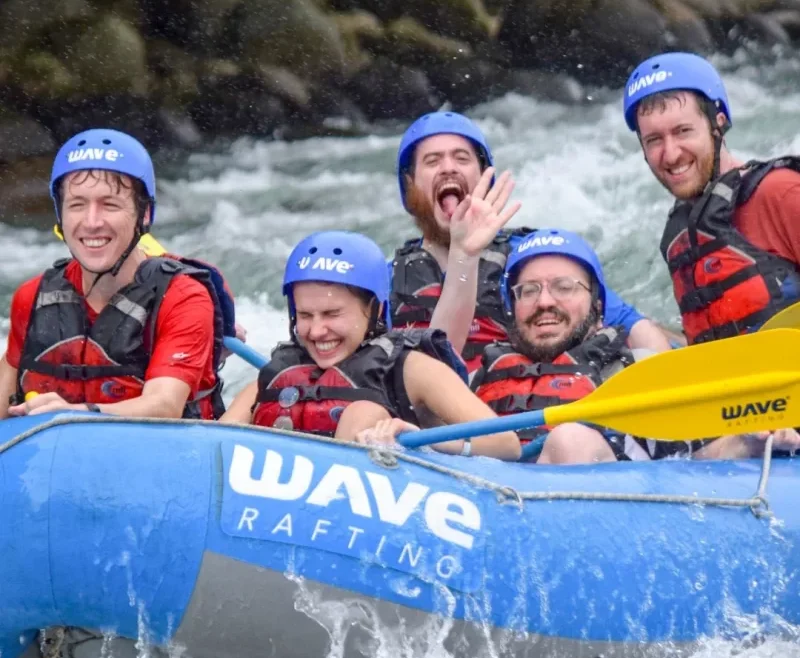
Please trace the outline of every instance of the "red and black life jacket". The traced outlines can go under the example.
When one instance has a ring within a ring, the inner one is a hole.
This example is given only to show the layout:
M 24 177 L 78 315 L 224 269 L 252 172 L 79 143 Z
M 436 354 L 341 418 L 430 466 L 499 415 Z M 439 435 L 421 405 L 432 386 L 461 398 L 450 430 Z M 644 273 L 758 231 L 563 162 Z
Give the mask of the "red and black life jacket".
M 499 342 L 486 347 L 481 368 L 476 374 L 471 385 L 480 399 L 501 416 L 515 413 L 538 410 L 579 400 L 594 391 L 608 375 L 608 369 L 617 362 L 624 368 L 634 362 L 634 357 L 626 345 L 627 334 L 622 327 L 608 327 L 600 330 L 578 346 L 560 355 L 550 363 L 534 363 L 527 357 L 519 353 L 507 342 Z M 550 428 L 545 426 L 518 431 L 521 441 L 525 443 L 548 432 Z
M 219 367 L 225 326 L 234 326 L 233 303 L 224 287 L 215 287 L 208 266 L 194 267 L 166 257 L 147 258 L 138 268 L 132 282 L 119 290 L 90 325 L 85 299 L 64 276 L 69 259 L 58 260 L 42 277 L 31 314 L 18 371 L 16 400 L 21 400 L 28 391 L 55 392 L 70 403 L 112 403 L 141 396 L 151 350 L 155 342 L 156 322 L 161 302 L 173 277 L 181 273 L 190 276 L 206 286 L 214 306 L 214 356 L 215 372 Z M 225 410 L 221 394 L 222 381 L 218 376 L 214 387 L 198 393 L 185 407 L 184 418 L 202 417 L 200 400 L 210 397 L 211 416 L 218 418 Z M 221 294 L 230 313 L 226 318 L 219 300 Z M 145 338 L 146 328 L 149 333 L 149 342 Z
M 421 239 L 413 239 L 406 242 L 395 254 L 393 261 L 392 286 L 390 305 L 392 312 L 392 324 L 396 327 L 428 327 L 442 290 L 444 275 L 435 258 L 422 247 Z M 509 242 L 512 237 L 528 235 L 533 229 L 523 227 L 500 231 L 490 245 L 481 253 L 478 270 L 478 284 L 476 308 L 468 339 L 462 352 L 471 372 L 478 367 L 483 349 L 489 343 L 506 338 L 509 318 L 503 306 L 500 290 L 506 261 L 511 248 Z
M 358 399 L 371 401 L 387 409 L 392 417 L 398 417 L 413 423 L 419 423 L 403 383 L 403 364 L 406 356 L 413 350 L 419 350 L 449 365 L 466 381 L 466 371 L 464 365 L 441 330 L 408 330 L 390 332 L 364 342 L 355 353 L 335 366 L 324 370 L 318 367 L 304 348 L 292 342 L 281 343 L 273 350 L 270 362 L 259 372 L 257 397 L 253 409 L 253 424 L 269 427 L 333 436 L 342 413 L 347 406 Z
M 792 156 L 763 162 L 752 161 L 725 174 L 708 186 L 702 196 L 694 202 L 677 202 L 671 211 L 660 245 L 661 253 L 668 265 L 687 340 L 691 344 L 729 337 L 755 330 L 769 318 L 800 298 L 800 278 L 798 264 L 754 247 L 734 226 L 734 214 L 737 208 L 749 200 L 765 176 L 775 168 L 789 168 L 800 172 L 800 160 Z

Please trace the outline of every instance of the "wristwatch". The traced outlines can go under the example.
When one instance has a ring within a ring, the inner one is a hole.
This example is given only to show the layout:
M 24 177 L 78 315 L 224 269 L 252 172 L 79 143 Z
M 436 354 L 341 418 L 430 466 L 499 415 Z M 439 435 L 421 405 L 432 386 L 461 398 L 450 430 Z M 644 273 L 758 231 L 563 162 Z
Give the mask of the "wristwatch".
M 464 439 L 464 444 L 461 451 L 461 456 L 470 456 L 471 454 L 471 441 L 468 439 Z

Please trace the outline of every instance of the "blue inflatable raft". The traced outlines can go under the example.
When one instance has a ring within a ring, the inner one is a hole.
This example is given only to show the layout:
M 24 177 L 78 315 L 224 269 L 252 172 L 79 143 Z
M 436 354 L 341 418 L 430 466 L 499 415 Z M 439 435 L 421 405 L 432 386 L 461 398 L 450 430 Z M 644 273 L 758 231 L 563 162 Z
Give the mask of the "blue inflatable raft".
M 756 624 L 767 633 L 800 623 L 800 459 L 697 462 L 679 460 L 548 468 L 412 451 L 375 450 L 292 433 L 190 421 L 135 421 L 91 414 L 61 413 L 0 422 L 0 656 L 10 658 L 33 652 L 39 629 L 70 626 L 129 639 L 138 646 L 178 649 L 185 658 L 373 656 L 388 633 L 406 638 L 407 655 L 425 655 L 436 642 L 453 656 L 674 656 L 687 652 L 704 637 L 737 638 Z

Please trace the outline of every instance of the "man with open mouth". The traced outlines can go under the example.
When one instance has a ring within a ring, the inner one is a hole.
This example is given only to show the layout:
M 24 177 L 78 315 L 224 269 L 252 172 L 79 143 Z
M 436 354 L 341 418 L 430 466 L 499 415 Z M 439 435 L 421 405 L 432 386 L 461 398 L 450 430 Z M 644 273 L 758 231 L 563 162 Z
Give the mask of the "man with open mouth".
M 438 112 L 423 115 L 411 125 L 403 136 L 398 153 L 398 170 L 401 199 L 422 233 L 422 238 L 410 240 L 397 250 L 391 263 L 393 324 L 397 327 L 431 327 L 444 329 L 454 347 L 462 354 L 471 373 L 478 369 L 483 348 L 492 341 L 505 339 L 510 318 L 503 306 L 500 295 L 500 284 L 507 255 L 531 228 L 503 229 L 520 208 L 519 202 L 506 207 L 515 183 L 508 171 L 496 178 L 490 149 L 479 127 L 465 116 L 454 112 Z M 607 324 L 622 325 L 630 332 L 631 346 L 660 351 L 670 348 L 669 341 L 660 328 L 609 291 L 604 320 Z

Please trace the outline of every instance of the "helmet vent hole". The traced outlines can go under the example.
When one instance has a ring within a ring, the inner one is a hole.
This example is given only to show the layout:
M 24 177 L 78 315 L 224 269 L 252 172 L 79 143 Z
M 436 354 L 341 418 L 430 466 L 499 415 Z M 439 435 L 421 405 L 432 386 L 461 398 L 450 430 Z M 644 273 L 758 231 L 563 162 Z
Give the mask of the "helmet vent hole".
M 313 254 L 317 252 L 317 247 L 312 247 L 309 249 L 309 253 Z
M 104 144 L 107 145 L 111 144 L 111 142 L 108 138 L 102 140 L 103 145 Z
M 81 140 L 78 142 L 78 146 L 82 147 L 83 146 L 86 144 L 86 140 Z
M 334 255 L 338 255 L 337 256 L 342 254 L 342 250 L 339 248 L 334 248 L 333 251 Z
M 652 69 L 655 70 L 661 67 L 659 63 L 656 63 L 652 65 Z

